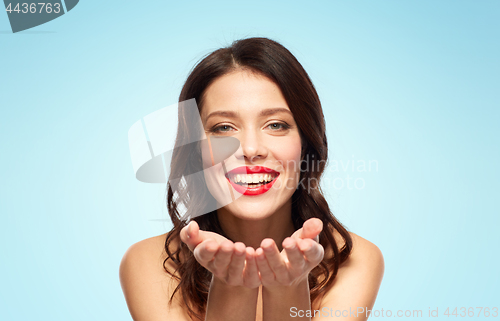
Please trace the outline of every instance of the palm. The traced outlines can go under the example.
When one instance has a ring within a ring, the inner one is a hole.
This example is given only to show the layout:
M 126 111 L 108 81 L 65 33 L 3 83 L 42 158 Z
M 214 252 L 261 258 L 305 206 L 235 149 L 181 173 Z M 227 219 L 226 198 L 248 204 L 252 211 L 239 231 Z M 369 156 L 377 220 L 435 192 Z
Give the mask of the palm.
M 182 229 L 180 235 L 182 241 L 187 244 L 197 261 L 208 270 L 216 277 L 229 285 L 240 286 L 245 286 L 251 288 L 255 288 L 260 285 L 260 281 L 253 248 L 247 247 L 243 243 L 239 242 L 234 243 L 223 236 L 213 232 L 200 230 L 196 222 L 192 222 L 187 226 Z
M 205 231 L 201 230 L 199 232 L 202 238 L 205 239 L 211 239 L 215 241 L 220 245 L 221 244 L 225 241 L 229 241 L 227 238 L 217 233 L 209 231 Z
M 180 235 L 181 239 L 190 249 L 192 251 L 201 243 L 209 240 L 213 240 L 219 245 L 225 241 L 228 241 L 228 239 L 221 235 L 213 232 L 200 230 L 197 224 L 190 223 L 190 224 L 182 229 Z
M 286 238 L 283 242 L 283 249 L 280 253 L 273 239 L 264 239 L 256 251 L 240 242 L 233 243 L 222 235 L 213 232 L 200 230 L 195 221 L 182 229 L 180 236 L 182 241 L 187 244 L 199 263 L 210 271 L 218 278 L 231 285 L 241 285 L 254 288 L 261 284 L 265 286 L 282 285 L 291 285 L 306 277 L 310 270 L 320 262 L 323 257 L 323 249 L 319 242 L 319 234 L 322 230 L 323 224 L 319 219 L 313 218 L 306 221 L 302 228 L 293 233 L 291 237 Z
M 317 242 L 319 242 L 319 234 L 322 230 L 322 223 L 319 219 L 313 218 L 308 220 L 304 223 L 303 227 L 296 231 L 290 237 L 296 239 L 313 239 Z M 289 262 L 286 251 L 284 247 L 280 254 L 285 262 Z
M 319 233 L 322 231 L 323 225 L 319 219 L 313 218 L 306 221 L 301 229 L 298 230 L 282 242 L 283 249 L 280 253 L 273 239 L 264 239 L 261 243 L 261 247 L 256 250 L 257 260 L 261 281 L 264 287 L 285 286 L 289 286 L 297 284 L 306 279 L 310 271 L 322 261 L 324 253 L 324 249 L 319 242 Z

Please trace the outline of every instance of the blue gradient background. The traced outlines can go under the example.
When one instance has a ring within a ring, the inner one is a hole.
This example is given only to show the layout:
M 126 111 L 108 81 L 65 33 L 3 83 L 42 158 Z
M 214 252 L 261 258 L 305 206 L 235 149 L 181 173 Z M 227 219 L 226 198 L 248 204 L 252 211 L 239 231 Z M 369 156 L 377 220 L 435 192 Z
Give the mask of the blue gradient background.
M 422 309 L 425 317 L 429 308 L 439 308 L 440 319 L 446 307 L 499 307 L 499 210 L 497 205 L 499 173 L 500 1 L 328 1 L 320 2 L 266 1 L 242 2 L 228 1 L 192 2 L 154 1 L 81 1 L 71 12 L 42 26 L 12 35 L 6 13 L 0 13 L 0 140 L 1 144 L 0 225 L 0 320 L 131 320 L 119 283 L 118 268 L 122 255 L 132 243 L 167 232 L 171 223 L 151 220 L 166 218 L 164 186 L 141 183 L 134 178 L 128 147 L 127 134 L 129 127 L 143 116 L 175 102 L 188 72 L 202 56 L 241 37 L 264 36 L 280 41 L 298 58 L 310 75 L 321 97 L 326 117 L 331 161 L 377 160 L 378 171 L 327 171 L 327 177 L 351 177 L 363 179 L 364 189 L 327 187 L 326 194 L 336 216 L 352 231 L 378 245 L 385 257 L 385 275 L 374 310 Z

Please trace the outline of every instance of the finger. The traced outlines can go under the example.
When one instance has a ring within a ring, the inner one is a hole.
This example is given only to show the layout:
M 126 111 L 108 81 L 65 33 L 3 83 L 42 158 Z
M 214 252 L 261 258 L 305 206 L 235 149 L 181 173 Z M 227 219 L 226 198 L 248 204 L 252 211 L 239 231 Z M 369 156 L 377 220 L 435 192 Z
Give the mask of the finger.
M 288 279 L 288 272 L 286 264 L 275 243 L 273 239 L 265 238 L 261 243 L 261 247 L 263 250 L 268 263 L 270 267 L 274 273 L 276 280 L 281 283 L 286 283 Z
M 208 268 L 210 270 L 212 269 L 208 267 L 208 263 L 212 261 L 219 248 L 219 247 L 218 243 L 211 239 L 207 239 L 201 243 L 194 249 L 193 254 L 198 262 L 203 266 Z
M 187 236 L 187 231 L 189 224 L 185 226 L 181 229 L 179 236 L 180 234 L 180 237 L 181 241 L 185 243 L 189 248 L 189 244 L 190 240 Z
M 311 218 L 304 222 L 301 235 L 300 234 L 300 238 L 304 239 L 306 238 L 313 239 L 317 237 L 321 232 L 323 228 L 323 223 L 320 219 L 316 218 Z
M 229 264 L 230 263 L 234 248 L 234 244 L 231 241 L 227 240 L 228 241 L 224 241 L 219 245 L 219 249 L 214 258 L 214 260 L 213 264 L 215 269 L 220 270 L 226 270 Z
M 194 221 L 191 221 L 190 223 L 181 230 L 181 240 L 189 247 L 191 251 L 204 240 L 200 237 L 199 228 L 198 224 Z
M 246 263 L 244 271 L 244 282 L 245 286 L 253 288 L 258 287 L 261 282 L 259 277 L 259 273 L 255 259 L 255 252 L 253 248 L 251 247 L 247 247 L 246 250 Z
M 317 218 L 313 218 L 306 220 L 303 225 L 303 227 L 296 231 L 291 235 L 291 237 L 298 238 L 303 238 L 301 239 L 307 238 L 316 239 L 318 243 L 319 241 L 319 235 L 323 229 L 323 225 L 322 221 Z
M 246 250 L 245 245 L 239 241 L 234 244 L 234 249 L 232 257 L 228 269 L 228 283 L 231 285 L 240 285 L 243 281 L 243 270 L 245 266 Z
M 260 273 L 260 277 L 263 285 L 266 286 L 275 282 L 276 280 L 275 275 L 268 263 L 266 257 L 262 248 L 258 248 L 256 251 L 256 262 Z
M 324 249 L 322 245 L 310 239 L 306 239 L 298 241 L 298 246 L 300 250 L 303 254 L 307 262 L 311 263 L 315 266 L 321 262 L 324 256 Z
M 304 272 L 304 268 L 306 267 L 307 263 L 303 255 L 298 246 L 296 239 L 289 237 L 284 240 L 282 245 L 285 250 L 289 263 L 289 268 L 300 273 Z

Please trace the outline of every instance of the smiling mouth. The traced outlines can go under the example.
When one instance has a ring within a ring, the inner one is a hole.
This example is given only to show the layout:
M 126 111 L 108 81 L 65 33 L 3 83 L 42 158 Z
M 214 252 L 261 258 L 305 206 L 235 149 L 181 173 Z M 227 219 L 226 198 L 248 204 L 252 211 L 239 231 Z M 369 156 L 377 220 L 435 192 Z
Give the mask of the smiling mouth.
M 269 168 L 261 166 L 241 166 L 226 173 L 225 177 L 235 191 L 244 195 L 251 196 L 255 196 L 263 194 L 270 190 L 271 188 L 278 180 L 280 173 Z
M 233 183 L 247 188 L 253 188 L 263 186 L 268 184 L 274 181 L 279 175 L 279 173 L 270 173 L 268 174 L 227 174 L 227 178 Z

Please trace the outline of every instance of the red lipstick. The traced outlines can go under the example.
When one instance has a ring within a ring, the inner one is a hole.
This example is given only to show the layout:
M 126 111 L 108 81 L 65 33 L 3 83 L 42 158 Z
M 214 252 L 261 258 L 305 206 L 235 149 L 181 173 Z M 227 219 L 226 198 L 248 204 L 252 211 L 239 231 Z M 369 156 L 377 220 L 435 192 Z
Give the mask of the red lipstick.
M 232 187 L 241 194 L 246 195 L 259 195 L 265 193 L 272 187 L 280 173 L 269 168 L 261 166 L 240 166 L 226 173 L 226 177 Z M 247 182 L 249 174 L 251 179 L 258 178 L 258 182 L 255 183 L 251 182 Z M 261 174 L 261 176 L 256 176 L 251 174 Z

